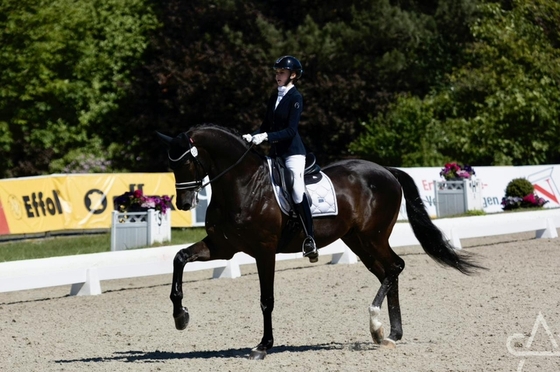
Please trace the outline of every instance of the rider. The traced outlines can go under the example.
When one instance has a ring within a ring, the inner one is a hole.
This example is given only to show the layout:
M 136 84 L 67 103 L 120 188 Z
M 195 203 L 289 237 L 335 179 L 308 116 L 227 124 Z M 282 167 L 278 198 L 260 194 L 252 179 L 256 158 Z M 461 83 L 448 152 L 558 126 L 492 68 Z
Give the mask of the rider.
M 305 192 L 304 177 L 306 150 L 298 131 L 298 127 L 303 105 L 302 96 L 293 83 L 302 76 L 303 70 L 300 61 L 294 57 L 289 55 L 280 57 L 273 66 L 276 76 L 276 81 L 278 85 L 278 91 L 273 93 L 269 99 L 265 117 L 258 131 L 243 135 L 244 139 L 257 145 L 266 140 L 270 142 L 271 146 L 270 156 L 279 156 L 284 159 L 286 167 L 293 173 L 294 179 L 292 195 L 296 210 L 302 222 L 306 236 L 302 248 L 304 257 L 308 257 L 311 262 L 317 262 L 318 254 L 314 238 L 313 223 L 309 201 Z

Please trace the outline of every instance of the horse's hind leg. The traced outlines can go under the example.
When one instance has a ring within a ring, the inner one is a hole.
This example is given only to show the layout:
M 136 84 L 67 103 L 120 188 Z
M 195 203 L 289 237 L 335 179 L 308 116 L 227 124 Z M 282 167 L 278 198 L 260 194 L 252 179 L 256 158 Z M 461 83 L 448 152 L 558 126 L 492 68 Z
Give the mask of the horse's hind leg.
M 390 247 L 388 243 L 382 244 L 375 244 L 371 243 L 365 244 L 363 240 L 358 238 L 352 239 L 348 238 L 344 238 L 345 243 L 359 256 L 362 262 L 379 280 L 382 284 L 369 308 L 370 316 L 370 332 L 374 342 L 387 347 L 394 347 L 396 341 L 400 340 L 403 334 L 400 307 L 398 287 L 398 277 L 404 268 L 404 262 Z M 388 308 L 391 330 L 389 336 L 385 338 L 382 325 L 378 318 L 383 301 L 387 296 L 388 302 Z
M 370 315 L 370 331 L 375 342 L 387 347 L 394 347 L 396 341 L 400 340 L 403 334 L 398 289 L 398 276 L 404 267 L 404 261 L 397 256 L 398 260 L 403 264 L 393 263 L 391 268 L 385 271 L 385 278 L 381 280 L 381 285 L 369 309 Z M 388 337 L 384 339 L 384 333 L 378 318 L 383 300 L 387 296 L 391 331 Z M 379 274 L 374 270 L 370 270 L 380 278 Z M 382 270 L 377 271 L 381 272 Z
M 182 287 L 184 266 L 189 262 L 198 261 L 207 261 L 215 259 L 228 259 L 233 256 L 233 252 L 227 254 L 223 252 L 219 255 L 214 251 L 209 248 L 209 242 L 208 237 L 205 239 L 179 251 L 177 253 L 173 261 L 173 277 L 170 298 L 173 304 L 173 315 L 175 322 L 176 329 L 183 330 L 187 327 L 189 320 L 189 314 L 187 308 L 182 306 L 183 292 Z

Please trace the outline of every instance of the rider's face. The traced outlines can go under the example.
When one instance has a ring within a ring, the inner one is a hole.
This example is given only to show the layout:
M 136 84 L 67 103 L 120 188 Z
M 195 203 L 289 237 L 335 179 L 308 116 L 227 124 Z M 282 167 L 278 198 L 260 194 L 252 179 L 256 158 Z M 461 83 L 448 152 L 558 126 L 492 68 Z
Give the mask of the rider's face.
M 291 78 L 295 78 L 295 73 L 293 73 L 289 70 L 285 69 L 276 69 L 276 81 L 278 85 L 279 86 L 283 86 L 287 85 L 291 76 Z

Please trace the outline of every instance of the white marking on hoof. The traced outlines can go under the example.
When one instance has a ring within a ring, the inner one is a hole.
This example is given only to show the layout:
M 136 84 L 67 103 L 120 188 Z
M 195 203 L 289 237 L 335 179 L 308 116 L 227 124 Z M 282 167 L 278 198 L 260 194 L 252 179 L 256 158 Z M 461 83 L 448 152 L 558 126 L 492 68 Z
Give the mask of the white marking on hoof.
M 378 317 L 380 313 L 380 308 L 376 306 L 371 306 L 369 307 L 370 317 L 370 330 L 373 335 L 373 332 L 376 332 L 381 328 L 382 324 L 378 319 Z
M 378 318 L 380 312 L 380 308 L 375 306 L 369 306 L 370 318 L 370 332 L 373 340 L 376 344 L 380 344 L 384 338 L 384 331 L 381 323 Z

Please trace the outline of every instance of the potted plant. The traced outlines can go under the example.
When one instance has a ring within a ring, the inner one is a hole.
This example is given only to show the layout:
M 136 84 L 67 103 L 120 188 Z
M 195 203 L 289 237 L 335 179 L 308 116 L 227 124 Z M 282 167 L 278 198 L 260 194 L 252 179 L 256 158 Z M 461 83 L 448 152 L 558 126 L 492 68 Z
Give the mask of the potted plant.
M 132 192 L 126 192 L 114 199 L 115 210 L 122 212 L 142 212 L 153 209 L 165 215 L 170 205 L 171 200 L 169 196 L 165 195 L 161 196 L 151 196 L 143 195 L 143 190 L 135 190 Z
M 171 199 L 168 195 L 157 196 L 144 195 L 141 189 L 127 192 L 114 198 L 114 207 L 111 231 L 111 250 L 113 251 L 139 247 L 146 247 L 158 242 L 168 241 L 171 240 L 171 224 L 169 211 L 171 204 Z
M 444 167 L 440 172 L 440 176 L 444 179 L 448 181 L 461 181 L 465 179 L 470 179 L 476 174 L 473 168 L 469 165 L 461 165 L 455 162 L 446 163 Z
M 442 179 L 441 181 L 434 181 L 436 211 L 438 217 L 442 217 L 462 214 L 474 210 L 482 210 L 482 186 L 481 181 L 475 178 L 476 173 L 470 165 L 462 165 L 456 162 L 449 162 L 441 169 L 439 174 Z
M 523 178 L 516 178 L 509 182 L 506 188 L 504 197 L 501 202 L 503 211 L 526 208 L 542 208 L 549 201 L 534 194 L 534 187 L 531 182 Z

